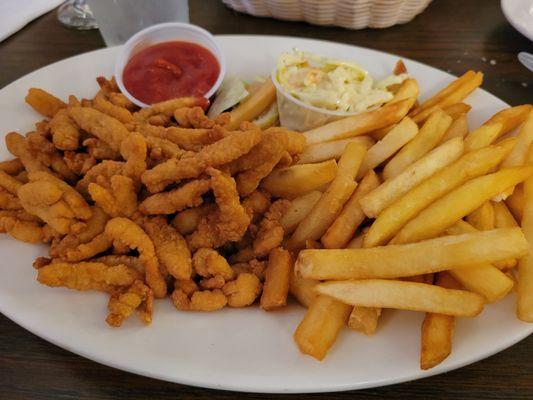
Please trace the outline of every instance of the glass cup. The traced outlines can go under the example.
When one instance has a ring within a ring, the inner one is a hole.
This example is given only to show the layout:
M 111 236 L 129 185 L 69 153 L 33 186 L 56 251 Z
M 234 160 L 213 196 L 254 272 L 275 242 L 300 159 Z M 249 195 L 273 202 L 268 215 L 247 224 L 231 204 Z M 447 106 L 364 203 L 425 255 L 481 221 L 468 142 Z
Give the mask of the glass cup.
M 107 46 L 114 46 L 122 44 L 128 40 L 131 36 L 143 29 L 152 25 L 165 22 L 189 22 L 188 0 L 88 0 L 89 5 L 93 13 L 104 40 Z

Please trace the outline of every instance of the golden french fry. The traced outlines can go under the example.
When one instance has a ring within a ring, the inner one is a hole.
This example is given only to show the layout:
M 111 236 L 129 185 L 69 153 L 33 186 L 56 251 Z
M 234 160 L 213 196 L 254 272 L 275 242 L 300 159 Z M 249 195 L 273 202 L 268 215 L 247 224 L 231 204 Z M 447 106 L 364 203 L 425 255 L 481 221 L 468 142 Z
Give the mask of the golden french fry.
M 507 206 L 517 221 L 521 221 L 525 204 L 523 186 L 518 184 L 514 189 L 513 194 L 508 197 L 505 201 Z
M 304 250 L 299 253 L 295 268 L 296 272 L 305 278 L 321 280 L 363 279 L 370 278 L 398 278 L 437 272 L 461 267 L 466 268 L 479 263 L 490 263 L 512 257 L 521 257 L 527 253 L 527 242 L 519 228 L 508 228 L 457 235 L 440 237 L 415 243 L 399 245 L 391 245 L 371 248 L 353 249 L 330 249 Z
M 364 234 L 361 234 L 361 235 L 354 237 L 345 247 L 345 248 L 352 249 L 363 248 Z
M 479 230 L 489 230 L 494 229 L 495 225 L 495 213 L 493 203 L 488 201 L 481 206 L 475 210 L 470 214 L 466 216 L 466 221 L 470 224 L 475 228 Z
M 464 147 L 462 138 L 456 137 L 434 149 L 393 178 L 386 181 L 369 193 L 363 196 L 360 200 L 360 206 L 368 217 L 375 218 L 386 208 L 404 195 L 423 181 L 457 160 L 463 153 Z
M 361 223 L 363 222 L 365 215 L 360 205 L 360 199 L 379 185 L 379 178 L 371 169 L 363 178 L 360 183 L 344 206 L 340 214 L 322 237 L 321 241 L 325 248 L 344 248 L 348 243 Z
M 295 165 L 290 167 L 275 170 L 266 178 L 262 182 L 262 187 L 276 197 L 282 197 L 290 199 L 300 196 L 316 189 L 333 180 L 337 172 L 337 164 L 335 160 L 330 160 L 320 163 Z
M 470 70 L 458 78 L 427 100 L 425 101 L 412 111 L 410 114 L 412 116 L 416 115 L 429 108 L 435 105 L 440 103 L 443 99 L 449 96 L 457 90 L 457 89 L 468 81 L 474 80 L 476 74 L 474 71 Z
M 407 168 L 426 154 L 439 144 L 452 122 L 452 118 L 439 109 L 432 113 L 424 124 L 420 129 L 419 133 L 409 142 L 402 147 L 398 152 L 385 166 L 383 170 L 383 176 L 384 180 L 388 180 L 397 176 Z
M 371 247 L 384 244 L 391 238 L 410 220 L 426 207 L 468 180 L 486 173 L 498 165 L 509 152 L 514 144 L 510 141 L 503 144 L 494 145 L 464 155 L 457 161 L 439 171 L 412 189 L 402 197 L 382 211 L 374 222 L 365 238 L 365 247 Z
M 410 118 L 406 117 L 392 129 L 385 137 L 370 148 L 367 152 L 360 169 L 357 178 L 358 179 L 362 178 L 368 171 L 375 168 L 390 157 L 418 134 L 418 127 Z
M 364 135 L 377 129 L 385 127 L 398 122 L 406 115 L 412 104 L 411 99 L 406 99 L 397 102 L 385 105 L 377 109 L 334 121 L 314 129 L 304 132 L 308 145 L 324 142 L 343 139 L 356 136 Z
M 260 301 L 260 307 L 265 310 L 272 310 L 286 305 L 287 296 L 289 291 L 289 284 L 290 276 L 293 271 L 293 261 L 291 255 L 288 251 L 279 247 L 272 250 L 269 255 L 268 261 L 268 265 L 265 272 L 265 279 L 262 293 Z
M 493 202 L 494 212 L 494 222 L 495 228 L 507 228 L 514 227 L 518 226 L 518 224 L 510 211 L 504 202 Z
M 502 163 L 502 167 L 511 167 L 524 165 L 525 161 L 526 161 L 527 151 L 530 145 L 533 141 L 533 111 L 530 111 L 525 121 L 521 127 L 517 136 L 517 143 L 511 152 Z
M 453 335 L 455 320 L 453 316 L 431 313 L 427 313 L 422 325 L 421 338 L 420 367 L 424 370 L 429 369 L 441 363 L 451 352 Z M 460 285 L 449 275 L 445 273 L 440 273 L 437 279 L 436 285 L 442 287 L 450 289 L 460 289 Z
M 533 322 L 533 178 L 531 177 L 524 182 L 524 206 L 521 224 L 522 230 L 529 244 L 528 254 L 519 261 L 519 268 L 517 294 L 518 292 L 517 309 L 517 315 L 519 319 L 528 322 Z M 530 145 L 527 160 L 529 164 L 533 164 L 533 145 Z
M 502 110 L 491 117 L 485 124 L 493 122 L 499 122 L 503 123 L 502 135 L 511 131 L 517 127 L 521 124 L 528 118 L 528 113 L 531 117 L 532 104 L 525 104 L 518 106 L 512 107 Z
M 472 108 L 470 105 L 460 102 L 459 102 L 443 108 L 443 110 L 455 120 L 461 116 L 468 113 L 471 109 Z
M 390 243 L 409 243 L 434 237 L 479 207 L 485 202 L 504 190 L 525 180 L 533 174 L 533 166 L 511 168 L 504 169 L 494 173 L 476 178 L 464 184 L 438 200 L 422 211 L 413 219 L 404 226 L 393 239 Z
M 364 333 L 366 335 L 370 336 L 374 334 L 377 328 L 378 321 L 382 311 L 382 309 L 378 307 L 372 307 L 354 306 L 348 320 L 348 327 L 353 330 Z
M 454 104 L 461 102 L 465 98 L 472 92 L 481 85 L 483 79 L 483 75 L 481 72 L 477 72 L 473 78 L 465 82 L 454 90 L 454 91 L 447 96 L 439 100 L 434 106 L 427 107 L 412 117 L 416 123 L 420 123 L 426 119 L 435 109 L 440 108 L 444 109 Z
M 270 106 L 276 99 L 276 89 L 270 77 L 250 96 L 250 97 L 230 112 L 231 118 L 230 122 L 227 127 L 229 129 L 237 129 L 243 121 L 251 121 L 258 116 Z
M 447 271 L 467 289 L 483 296 L 489 304 L 504 297 L 513 287 L 513 281 L 509 279 L 506 275 L 497 268 L 489 263 L 485 262 L 470 266 L 466 268 L 457 268 Z M 453 235 L 478 232 L 477 229 L 466 222 L 461 220 L 447 230 L 446 233 Z
M 313 191 L 296 198 L 291 201 L 291 205 L 280 220 L 280 223 L 284 230 L 284 234 L 291 234 L 301 221 L 306 217 L 318 201 L 322 195 L 322 192 L 318 191 Z
M 369 136 L 357 136 L 357 137 L 329 142 L 315 144 L 307 146 L 303 152 L 299 155 L 298 164 L 319 162 L 331 159 L 339 159 L 348 143 L 357 143 L 365 145 L 368 150 L 376 142 Z
M 294 339 L 298 346 L 300 351 L 313 357 L 321 361 L 326 355 L 329 349 L 335 341 L 339 331 L 345 325 L 352 307 L 327 296 L 317 296 L 315 300 L 310 305 L 302 321 L 301 321 L 294 334 Z
M 318 281 L 309 279 L 306 279 L 299 276 L 292 272 L 291 271 L 290 278 L 289 287 L 289 291 L 291 295 L 295 297 L 298 302 L 305 307 L 309 307 L 316 297 L 318 296 L 314 289 L 314 288 Z
M 468 120 L 466 114 L 461 114 L 458 118 L 454 120 L 442 138 L 441 143 L 444 143 L 453 138 L 459 137 L 464 138 L 468 133 L 469 129 Z
M 476 150 L 489 145 L 493 143 L 502 133 L 503 129 L 503 123 L 499 122 L 492 122 L 483 125 L 468 134 L 465 139 L 465 149 L 467 152 Z
M 306 240 L 318 240 L 325 232 L 340 213 L 344 205 L 349 199 L 356 187 L 355 177 L 365 155 L 366 149 L 364 145 L 350 143 L 346 147 L 339 161 L 337 176 L 307 216 L 298 226 L 287 243 L 288 249 L 298 249 L 304 247 Z
M 477 294 L 462 290 L 448 289 L 428 284 L 404 281 L 380 279 L 367 279 L 363 280 L 334 281 L 317 284 L 316 289 L 318 293 L 331 297 L 346 304 L 369 307 L 379 307 L 437 313 L 446 315 L 470 317 L 476 316 L 482 311 L 484 304 L 483 298 Z

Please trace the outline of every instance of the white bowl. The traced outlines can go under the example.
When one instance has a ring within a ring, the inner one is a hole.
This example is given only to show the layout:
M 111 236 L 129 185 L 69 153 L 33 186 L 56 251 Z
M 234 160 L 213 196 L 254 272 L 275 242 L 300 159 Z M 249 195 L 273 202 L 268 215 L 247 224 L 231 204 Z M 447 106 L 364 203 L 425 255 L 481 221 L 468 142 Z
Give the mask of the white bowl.
M 202 46 L 209 50 L 218 61 L 220 68 L 219 76 L 214 84 L 204 96 L 208 99 L 215 94 L 222 82 L 226 72 L 225 58 L 220 48 L 211 34 L 206 30 L 195 25 L 185 23 L 172 22 L 154 25 L 140 31 L 131 37 L 124 45 L 120 51 L 115 63 L 114 72 L 117 83 L 122 93 L 135 104 L 141 107 L 148 107 L 149 105 L 137 99 L 127 91 L 123 83 L 122 74 L 125 67 L 132 56 L 145 48 L 158 43 L 177 40 L 191 42 Z

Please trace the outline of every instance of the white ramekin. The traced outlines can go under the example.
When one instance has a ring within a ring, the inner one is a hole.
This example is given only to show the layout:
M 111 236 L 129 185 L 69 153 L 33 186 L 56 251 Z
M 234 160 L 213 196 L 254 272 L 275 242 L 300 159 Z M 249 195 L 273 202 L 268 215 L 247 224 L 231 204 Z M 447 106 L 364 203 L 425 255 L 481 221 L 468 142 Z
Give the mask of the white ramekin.
M 203 95 L 208 99 L 215 94 L 222 82 L 226 72 L 225 58 L 220 48 L 211 34 L 206 30 L 195 25 L 185 23 L 171 22 L 154 25 L 140 31 L 131 37 L 124 45 L 121 49 L 115 63 L 114 74 L 118 85 L 122 93 L 135 104 L 141 107 L 147 107 L 150 106 L 137 99 L 128 92 L 123 83 L 122 76 L 123 70 L 130 59 L 133 55 L 147 47 L 158 43 L 177 40 L 190 42 L 198 44 L 208 49 L 214 55 L 218 62 L 220 67 L 219 75 L 216 81 L 209 91 Z

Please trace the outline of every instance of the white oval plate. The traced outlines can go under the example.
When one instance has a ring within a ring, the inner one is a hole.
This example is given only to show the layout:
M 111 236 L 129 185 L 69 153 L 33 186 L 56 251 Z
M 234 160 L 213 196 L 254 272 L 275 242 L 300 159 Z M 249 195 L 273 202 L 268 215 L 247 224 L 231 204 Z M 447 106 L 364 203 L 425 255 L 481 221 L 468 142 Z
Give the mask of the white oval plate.
M 533 41 L 533 0 L 501 0 L 501 7 L 504 15 L 510 24 L 527 38 Z
M 111 328 L 105 323 L 107 296 L 100 293 L 79 292 L 42 286 L 35 281 L 35 272 L 31 265 L 34 258 L 44 253 L 45 247 L 16 242 L 5 235 L 0 235 L 0 250 L 3 259 L 0 266 L 0 311 L 15 322 L 44 339 L 68 350 L 103 364 L 146 376 L 185 384 L 212 388 L 256 392 L 319 392 L 366 388 L 412 380 L 448 371 L 487 357 L 512 345 L 532 333 L 533 326 L 518 321 L 515 316 L 513 294 L 501 302 L 487 307 L 480 317 L 469 319 L 458 319 L 452 355 L 440 365 L 429 371 L 419 370 L 419 339 L 423 313 L 391 311 L 385 313 L 376 336 L 370 338 L 344 329 L 325 361 L 321 362 L 300 354 L 291 336 L 303 314 L 304 309 L 295 304 L 279 312 L 265 312 L 255 307 L 244 309 L 227 309 L 214 313 L 194 313 L 176 312 L 169 299 L 156 301 L 153 323 L 148 327 L 142 326 L 134 316 L 118 329 Z M 42 87 L 63 98 L 69 94 L 90 97 L 98 90 L 94 78 L 99 75 L 111 76 L 117 48 L 108 48 L 67 59 L 38 70 L 0 90 L 0 132 L 5 133 L 11 130 L 28 131 L 39 117 L 22 101 L 29 87 Z M 269 73 L 279 53 L 294 46 L 319 53 L 358 61 L 379 77 L 389 73 L 399 57 L 362 48 L 322 41 L 284 37 L 238 36 L 218 36 L 218 40 L 226 56 L 229 73 L 248 78 Z M 419 80 L 423 99 L 453 79 L 451 75 L 417 62 L 406 60 L 408 71 Z M 487 92 L 478 89 L 467 101 L 474 107 L 469 116 L 473 127 L 507 105 Z M 5 146 L 1 146 L 1 160 L 9 157 Z

